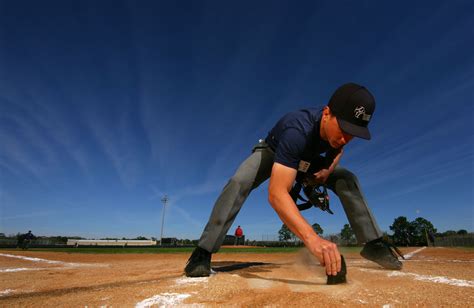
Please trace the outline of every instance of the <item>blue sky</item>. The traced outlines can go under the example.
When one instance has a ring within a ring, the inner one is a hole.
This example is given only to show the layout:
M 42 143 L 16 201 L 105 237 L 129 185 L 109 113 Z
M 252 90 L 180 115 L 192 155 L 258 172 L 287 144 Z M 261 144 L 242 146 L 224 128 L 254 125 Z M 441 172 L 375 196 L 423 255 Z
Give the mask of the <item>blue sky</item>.
M 427 218 L 440 231 L 464 229 L 474 231 L 473 161 L 474 19 L 474 4 L 470 1 L 389 2 L 385 1 L 257 1 L 1 1 L 0 11 L 0 232 L 9 234 L 31 230 L 38 235 L 77 235 L 89 238 L 105 237 L 160 236 L 161 198 L 166 193 L 171 200 L 166 211 L 164 236 L 195 239 L 199 237 L 219 192 L 258 139 L 264 137 L 278 119 L 287 112 L 310 106 L 324 105 L 339 84 L 351 81 L 366 85 L 376 97 L 377 107 L 370 129 L 373 137 L 371 141 L 355 140 L 348 145 L 341 164 L 357 174 L 370 205 L 382 229 L 387 230 L 397 216 Z M 281 222 L 266 200 L 268 181 L 251 194 L 230 232 L 239 224 L 250 239 L 277 235 Z M 334 217 L 313 208 L 304 214 L 310 223 L 318 222 L 327 233 L 338 233 L 347 220 L 337 197 L 331 199 Z

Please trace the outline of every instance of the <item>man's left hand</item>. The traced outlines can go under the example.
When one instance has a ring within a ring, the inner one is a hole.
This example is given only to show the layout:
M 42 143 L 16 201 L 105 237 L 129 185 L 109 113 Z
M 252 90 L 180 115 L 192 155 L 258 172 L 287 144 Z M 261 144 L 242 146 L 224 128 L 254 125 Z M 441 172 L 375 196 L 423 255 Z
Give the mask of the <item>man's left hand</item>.
M 330 175 L 330 171 L 327 169 L 322 169 L 316 173 L 313 174 L 315 178 L 315 182 L 319 184 L 324 184 L 329 176 Z

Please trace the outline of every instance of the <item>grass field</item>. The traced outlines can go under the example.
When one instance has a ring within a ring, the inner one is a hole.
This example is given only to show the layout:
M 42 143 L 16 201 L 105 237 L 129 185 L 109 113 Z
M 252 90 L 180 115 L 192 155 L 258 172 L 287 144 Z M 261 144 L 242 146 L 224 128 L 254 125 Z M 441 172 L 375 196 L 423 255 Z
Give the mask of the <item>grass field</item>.
M 180 248 L 141 247 L 123 248 L 110 247 L 86 248 L 77 247 L 79 248 L 31 248 L 26 251 L 58 252 L 73 253 L 98 254 L 155 254 L 178 253 L 190 254 L 194 248 L 190 247 Z M 222 248 L 218 253 L 293 253 L 303 248 L 301 247 L 253 247 L 249 248 Z M 361 249 L 361 247 L 339 247 L 339 249 L 342 254 L 350 252 L 358 253 Z M 20 248 L 18 251 L 22 251 Z

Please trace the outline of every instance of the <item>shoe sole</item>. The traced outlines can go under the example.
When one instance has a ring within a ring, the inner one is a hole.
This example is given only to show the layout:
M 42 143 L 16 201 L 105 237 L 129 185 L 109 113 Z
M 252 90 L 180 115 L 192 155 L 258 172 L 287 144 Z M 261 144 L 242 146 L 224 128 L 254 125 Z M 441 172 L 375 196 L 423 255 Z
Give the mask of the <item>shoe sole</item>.
M 401 270 L 403 266 L 403 264 L 399 261 L 397 260 L 398 263 L 400 263 L 396 265 L 392 263 L 387 263 L 383 261 L 380 261 L 376 259 L 373 259 L 369 257 L 361 252 L 360 255 L 366 259 L 378 264 L 379 265 L 386 269 L 395 270 Z

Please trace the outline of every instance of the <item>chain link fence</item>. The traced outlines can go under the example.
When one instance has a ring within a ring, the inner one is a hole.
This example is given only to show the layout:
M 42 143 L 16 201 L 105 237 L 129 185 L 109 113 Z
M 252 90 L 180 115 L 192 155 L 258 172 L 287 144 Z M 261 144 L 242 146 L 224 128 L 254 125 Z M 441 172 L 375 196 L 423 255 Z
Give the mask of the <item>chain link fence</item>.
M 457 246 L 468 247 L 474 247 L 474 234 L 470 233 L 472 234 L 462 235 L 456 235 L 444 237 L 436 237 L 434 242 L 434 246 L 445 247 L 453 247 Z
M 262 234 L 261 239 L 262 242 L 278 242 L 279 240 L 279 239 L 278 235 L 272 234 Z

